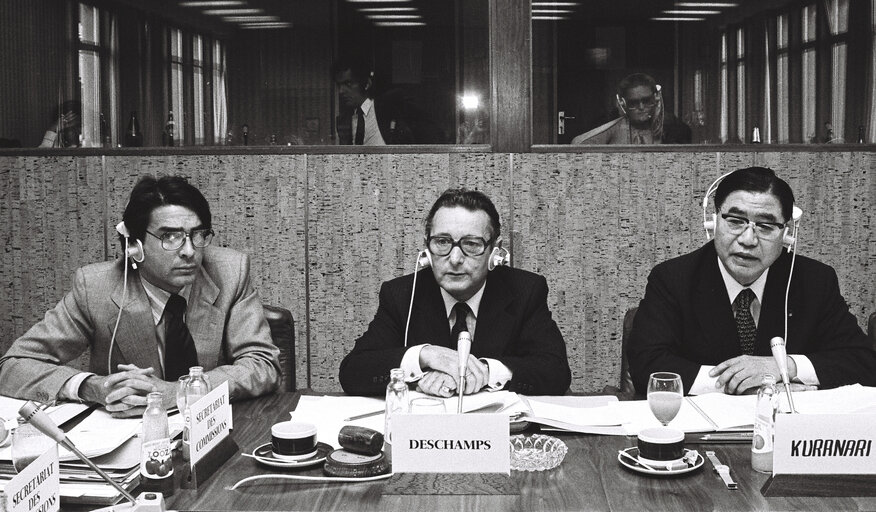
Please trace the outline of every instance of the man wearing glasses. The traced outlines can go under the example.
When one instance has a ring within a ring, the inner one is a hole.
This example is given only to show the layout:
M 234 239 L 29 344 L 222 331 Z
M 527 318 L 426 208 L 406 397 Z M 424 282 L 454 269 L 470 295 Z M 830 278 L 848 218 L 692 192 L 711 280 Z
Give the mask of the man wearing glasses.
M 670 113 L 665 112 L 661 87 L 651 76 L 643 73 L 634 73 L 621 80 L 617 87 L 616 101 L 620 117 L 575 137 L 572 141 L 572 145 L 585 144 L 686 144 L 691 142 L 691 129 Z
M 499 214 L 490 199 L 481 192 L 452 188 L 444 192 L 432 206 L 425 223 L 425 243 L 431 258 L 431 267 L 418 271 L 412 307 L 411 302 L 414 273 L 384 283 L 380 290 L 378 311 L 367 329 L 340 365 L 340 383 L 347 394 L 378 395 L 384 393 L 391 368 L 402 367 L 409 382 L 416 381 L 419 391 L 447 398 L 458 392 L 458 358 L 456 343 L 459 331 L 466 330 L 471 334 L 472 342 L 464 393 L 475 393 L 483 388 L 504 389 L 527 394 L 564 394 L 572 381 L 564 341 L 547 305 L 547 284 L 543 276 L 500 265 L 489 271 L 489 255 L 501 244 Z M 409 308 L 411 312 L 406 346 L 405 333 Z
M 771 353 L 770 339 L 784 336 L 785 298 L 793 256 L 782 248 L 785 228 L 791 224 L 794 196 L 788 184 L 767 168 L 753 167 L 735 171 L 720 182 L 715 193 L 716 217 L 714 240 L 693 252 L 657 265 L 649 277 L 645 295 L 636 314 L 627 352 L 633 384 L 641 394 L 646 390 L 649 374 L 660 370 L 681 374 L 685 392 L 693 394 L 715 391 L 737 394 L 757 390 L 765 373 L 780 375 Z M 835 271 L 829 266 L 798 254 L 795 259 L 788 297 L 788 335 L 786 341 L 788 374 L 794 386 L 803 389 L 830 388 L 853 383 L 876 385 L 876 355 L 841 295 Z M 806 236 L 805 225 L 800 236 Z
M 0 362 L 0 394 L 43 401 L 59 399 L 86 401 L 103 405 L 116 416 L 142 415 L 149 391 L 162 391 L 166 407 L 174 406 L 179 376 L 188 373 L 189 366 L 203 366 L 213 387 L 227 380 L 232 400 L 269 393 L 278 388 L 280 372 L 278 350 L 273 344 L 260 300 L 250 282 L 248 256 L 230 249 L 210 245 L 213 235 L 209 205 L 199 190 L 180 177 L 169 176 L 156 179 L 149 176 L 140 179 L 132 191 L 118 229 L 123 248 L 131 247 L 130 258 L 88 265 L 76 271 L 72 290 L 39 322 L 13 344 Z M 65 365 L 87 351 L 90 357 L 88 373 Z

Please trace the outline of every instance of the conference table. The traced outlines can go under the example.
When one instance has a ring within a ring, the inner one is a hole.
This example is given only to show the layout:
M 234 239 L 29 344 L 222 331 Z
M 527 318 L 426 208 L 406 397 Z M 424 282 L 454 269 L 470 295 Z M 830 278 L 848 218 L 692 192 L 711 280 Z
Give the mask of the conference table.
M 543 472 L 512 472 L 510 477 L 519 489 L 519 495 L 383 495 L 385 481 L 348 483 L 300 482 L 285 480 L 260 480 L 228 491 L 238 480 L 251 476 L 285 471 L 263 466 L 254 459 L 236 453 L 197 489 L 179 489 L 167 501 L 168 508 L 182 510 L 332 510 L 424 512 L 429 511 L 516 511 L 545 510 L 551 511 L 714 510 L 876 510 L 876 497 L 817 498 L 813 497 L 764 497 L 760 490 L 769 477 L 750 468 L 750 447 L 745 444 L 702 444 L 691 446 L 703 454 L 707 450 L 715 451 L 720 460 L 731 467 L 731 474 L 739 486 L 738 490 L 728 490 L 707 459 L 702 468 L 688 474 L 666 477 L 651 477 L 628 470 L 617 461 L 618 450 L 635 445 L 635 437 L 550 433 L 566 442 L 568 453 L 559 468 Z M 243 453 L 270 441 L 270 425 L 288 419 L 302 392 L 285 392 L 233 404 L 233 437 Z M 322 476 L 321 466 L 295 470 L 294 474 Z

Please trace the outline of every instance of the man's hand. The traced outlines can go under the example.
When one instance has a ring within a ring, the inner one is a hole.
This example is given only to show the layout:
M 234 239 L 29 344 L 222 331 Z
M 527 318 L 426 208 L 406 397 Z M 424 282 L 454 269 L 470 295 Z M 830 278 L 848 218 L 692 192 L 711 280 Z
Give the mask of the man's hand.
M 433 370 L 426 372 L 417 384 L 417 391 L 427 394 L 446 398 L 451 396 L 455 393 L 457 386 L 456 381 L 449 375 L 443 372 Z
M 139 368 L 135 365 L 120 364 L 118 368 L 120 372 L 105 376 L 90 376 L 82 384 L 80 394 L 84 400 L 99 403 L 106 406 L 107 411 L 115 417 L 130 417 L 142 415 L 146 405 L 146 394 L 157 390 L 163 393 L 163 401 L 166 409 L 175 405 L 177 383 L 164 381 L 154 377 L 152 368 Z
M 457 351 L 444 347 L 430 345 L 424 347 L 420 352 L 420 367 L 425 370 L 434 370 L 445 374 L 453 380 L 453 385 L 451 389 L 457 389 L 459 385 L 458 380 L 459 364 Z M 487 365 L 473 356 L 468 356 L 465 394 L 473 394 L 485 387 L 489 378 L 489 369 Z M 449 395 L 439 394 L 439 396 L 451 396 Z
M 779 369 L 773 357 L 769 356 L 754 356 L 742 355 L 724 361 L 709 371 L 709 376 L 718 378 L 715 384 L 715 388 L 723 388 L 726 394 L 742 394 L 753 388 L 755 392 L 761 384 L 764 375 L 768 373 L 774 375 L 779 382 L 781 379 Z M 793 379 L 796 375 L 796 365 L 792 358 L 788 357 L 788 367 L 789 379 Z

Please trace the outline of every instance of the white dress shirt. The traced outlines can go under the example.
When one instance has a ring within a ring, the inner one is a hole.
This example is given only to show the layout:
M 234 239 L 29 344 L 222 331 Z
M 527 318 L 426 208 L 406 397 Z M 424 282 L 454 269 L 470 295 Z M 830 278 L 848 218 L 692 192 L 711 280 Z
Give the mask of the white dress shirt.
M 371 146 L 380 145 L 386 145 L 386 144 L 380 132 L 379 126 L 377 121 L 375 107 L 373 99 L 368 98 L 359 106 L 363 112 L 365 121 L 365 125 L 363 145 Z M 354 112 L 351 125 L 355 143 L 355 135 L 357 131 L 358 123 L 358 114 Z

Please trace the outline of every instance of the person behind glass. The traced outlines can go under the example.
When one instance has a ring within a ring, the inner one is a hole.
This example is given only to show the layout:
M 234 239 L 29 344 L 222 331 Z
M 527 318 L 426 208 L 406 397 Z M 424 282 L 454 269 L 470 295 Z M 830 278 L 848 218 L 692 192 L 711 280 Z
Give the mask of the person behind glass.
M 618 83 L 616 99 L 620 117 L 574 138 L 571 144 L 685 144 L 691 141 L 691 129 L 671 114 L 665 112 L 661 88 L 651 76 L 643 73 L 638 73 L 627 76 Z
M 769 168 L 753 167 L 735 171 L 720 182 L 714 196 L 716 214 L 713 239 L 696 251 L 659 264 L 651 272 L 642 301 L 635 316 L 627 351 L 632 380 L 637 391 L 644 394 L 650 373 L 664 370 L 681 374 L 685 393 L 696 394 L 714 391 L 736 394 L 756 391 L 765 374 L 781 375 L 769 348 L 772 337 L 785 337 L 785 297 L 793 256 L 782 248 L 785 229 L 792 220 L 794 200 L 792 189 Z M 840 293 L 836 272 L 830 266 L 797 254 L 787 300 L 787 368 L 794 389 L 829 388 L 855 383 L 876 386 L 876 353 Z M 801 229 L 798 237 L 809 231 Z
M 80 140 L 82 129 L 81 119 L 82 113 L 82 104 L 77 100 L 68 100 L 56 108 L 53 115 L 53 121 L 45 133 L 39 148 L 52 148 L 79 147 L 81 144 Z
M 336 83 L 342 108 L 339 116 L 338 127 L 339 140 L 341 144 L 348 145 L 352 144 L 373 146 L 391 144 L 424 144 L 441 142 L 440 135 L 424 113 L 410 102 L 400 90 L 392 90 L 380 95 L 375 94 L 374 72 L 359 61 L 351 59 L 339 59 L 332 67 L 332 74 Z
M 6 396 L 43 401 L 78 400 L 103 405 L 115 416 L 142 415 L 149 391 L 161 391 L 167 408 L 174 407 L 179 375 L 187 374 L 190 366 L 203 366 L 213 386 L 228 381 L 231 401 L 276 391 L 280 380 L 279 351 L 272 342 L 259 297 L 250 281 L 248 256 L 234 250 L 210 245 L 213 235 L 209 204 L 199 190 L 180 177 L 167 176 L 157 179 L 146 175 L 135 184 L 118 228 L 125 258 L 84 266 L 76 271 L 72 290 L 33 327 L 15 341 L 0 361 L 0 393 Z M 87 351 L 90 357 L 88 372 L 66 365 Z
M 339 379 L 345 392 L 352 395 L 381 395 L 385 390 L 391 368 L 403 368 L 407 382 L 416 382 L 418 391 L 447 398 L 459 391 L 470 394 L 485 388 L 492 390 L 505 389 L 531 395 L 566 393 L 571 381 L 565 343 L 547 305 L 548 288 L 545 278 L 534 273 L 499 265 L 489 271 L 489 258 L 501 245 L 499 214 L 490 199 L 484 193 L 463 189 L 451 189 L 444 192 L 431 207 L 425 222 L 425 244 L 431 258 L 431 267 L 418 272 L 407 343 L 405 347 L 405 332 L 414 278 L 411 274 L 385 282 L 380 289 L 378 310 L 366 331 L 340 364 Z M 458 390 L 458 355 L 455 343 L 461 330 L 469 331 L 472 339 L 465 390 Z

